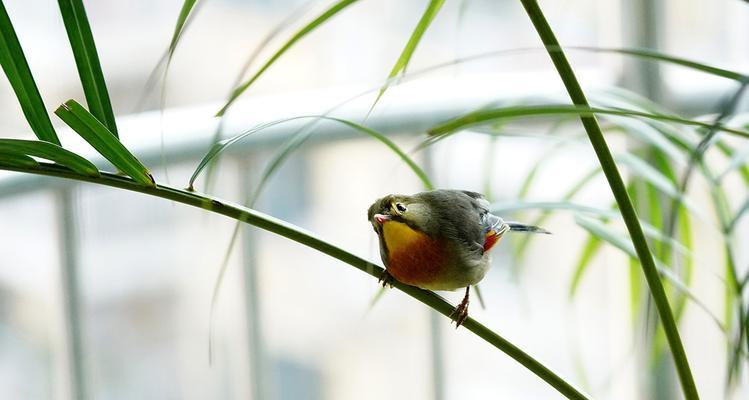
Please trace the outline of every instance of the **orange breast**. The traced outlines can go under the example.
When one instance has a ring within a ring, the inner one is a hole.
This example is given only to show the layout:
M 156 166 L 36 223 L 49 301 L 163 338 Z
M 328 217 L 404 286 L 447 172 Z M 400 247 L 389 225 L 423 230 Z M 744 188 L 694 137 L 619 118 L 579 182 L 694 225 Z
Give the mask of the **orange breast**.
M 388 261 L 387 270 L 396 280 L 410 285 L 419 286 L 432 282 L 438 278 L 443 269 L 446 258 L 444 243 L 440 240 L 432 238 L 425 234 L 416 231 L 404 224 L 392 221 L 384 224 L 383 231 L 385 242 L 388 249 Z

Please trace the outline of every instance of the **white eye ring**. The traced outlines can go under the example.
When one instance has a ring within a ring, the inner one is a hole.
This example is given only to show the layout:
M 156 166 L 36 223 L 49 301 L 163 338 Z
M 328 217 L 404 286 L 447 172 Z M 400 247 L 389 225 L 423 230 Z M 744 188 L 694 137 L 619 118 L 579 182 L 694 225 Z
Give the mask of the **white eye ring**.
M 406 207 L 401 203 L 395 203 L 395 208 L 397 212 L 402 213 L 407 211 Z

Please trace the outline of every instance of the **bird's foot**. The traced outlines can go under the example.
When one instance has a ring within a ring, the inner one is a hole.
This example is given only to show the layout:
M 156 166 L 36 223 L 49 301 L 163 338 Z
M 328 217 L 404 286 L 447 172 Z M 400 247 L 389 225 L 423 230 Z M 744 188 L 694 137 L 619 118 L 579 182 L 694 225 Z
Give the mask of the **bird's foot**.
M 389 273 L 386 268 L 382 273 L 379 278 L 378 283 L 382 284 L 382 287 L 387 287 L 385 286 L 389 285 L 391 289 L 393 286 L 393 281 L 394 279 L 390 273 Z
M 469 301 L 467 295 L 449 316 L 456 324 L 456 329 L 461 326 L 468 316 L 468 309 Z

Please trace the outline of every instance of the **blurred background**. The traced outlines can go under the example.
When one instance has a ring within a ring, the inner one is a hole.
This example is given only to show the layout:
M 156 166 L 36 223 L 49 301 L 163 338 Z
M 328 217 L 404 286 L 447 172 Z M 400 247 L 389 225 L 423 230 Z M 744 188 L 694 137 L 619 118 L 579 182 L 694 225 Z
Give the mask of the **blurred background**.
M 212 318 L 213 356 L 209 364 L 210 304 L 214 283 L 234 230 L 232 220 L 160 199 L 104 187 L 2 172 L 0 191 L 0 399 L 422 399 L 559 398 L 557 392 L 501 352 L 394 289 L 372 306 L 378 287 L 374 279 L 318 252 L 255 228 L 242 228 Z M 554 139 L 583 133 L 574 119 L 561 126 L 551 119 L 529 120 L 456 135 L 418 152 L 426 128 L 487 104 L 523 102 L 530 98 L 566 101 L 564 89 L 519 1 L 460 0 L 447 1 L 421 41 L 401 84 L 389 89 L 365 123 L 389 135 L 422 164 L 437 187 L 478 190 L 498 205 L 519 200 L 555 201 L 598 164 L 588 141 Z M 261 53 L 252 72 L 303 25 L 330 5 L 330 1 L 201 0 L 180 42 L 165 82 L 157 66 L 169 43 L 182 2 L 178 0 L 85 1 L 123 141 L 151 168 L 158 181 L 183 188 L 218 129 L 214 115 L 233 88 L 244 63 L 272 30 L 295 15 Z M 486 310 L 473 300 L 470 314 L 598 399 L 681 398 L 669 356 L 651 355 L 652 324 L 630 293 L 631 270 L 626 253 L 606 245 L 595 255 L 573 298 L 569 289 L 587 234 L 570 213 L 560 212 L 543 222 L 553 236 L 534 238 L 521 258 L 518 249 L 529 237 L 515 234 L 495 249 L 493 268 L 481 284 Z M 269 69 L 229 112 L 222 127 L 225 138 L 274 119 L 327 113 L 361 123 L 428 1 L 367 0 L 360 1 L 305 38 Z M 398 157 L 376 140 L 323 121 L 265 185 L 255 207 L 380 264 L 376 238 L 364 214 L 371 202 L 384 194 L 420 192 L 424 187 Z M 746 72 L 749 65 L 749 5 L 737 0 L 567 0 L 539 2 L 563 45 L 649 48 L 730 70 Z M 693 219 L 693 291 L 704 307 L 688 302 L 679 325 L 702 398 L 748 398 L 749 378 L 745 368 L 728 385 L 729 337 L 712 319 L 724 317 L 724 239 L 716 225 L 706 184 L 693 183 L 689 196 L 705 217 Z M 579 79 L 594 100 L 620 87 L 689 117 L 719 112 L 721 102 L 735 92 L 737 83 L 697 71 L 609 54 L 571 50 L 568 54 Z M 4 0 L 49 111 L 69 98 L 84 99 L 56 1 L 49 0 Z M 304 122 L 289 122 L 249 137 L 220 159 L 211 185 L 199 180 L 197 189 L 241 204 L 254 192 L 270 160 L 293 138 Z M 8 81 L 0 78 L 0 131 L 3 137 L 33 138 Z M 575 198 L 579 203 L 608 208 L 614 198 L 600 173 Z M 738 271 L 749 270 L 749 225 L 744 219 L 731 239 Z M 96 159 L 95 154 L 53 117 L 64 144 Z M 729 178 L 724 187 L 734 207 L 746 198 L 746 187 Z M 538 212 L 515 212 L 506 216 L 533 222 Z M 630 139 L 611 136 L 615 148 L 630 148 Z M 747 142 L 735 141 L 737 152 L 747 153 Z M 460 301 L 460 293 L 443 293 L 453 303 Z M 523 184 L 532 170 L 536 175 L 530 188 Z

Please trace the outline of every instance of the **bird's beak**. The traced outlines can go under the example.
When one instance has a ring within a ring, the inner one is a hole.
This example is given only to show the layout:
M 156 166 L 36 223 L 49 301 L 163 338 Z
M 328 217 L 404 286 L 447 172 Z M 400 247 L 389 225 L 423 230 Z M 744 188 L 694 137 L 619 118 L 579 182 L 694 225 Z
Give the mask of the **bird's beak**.
M 389 221 L 393 218 L 391 216 L 383 214 L 376 214 L 374 215 L 374 219 L 378 224 L 382 225 L 385 222 Z

